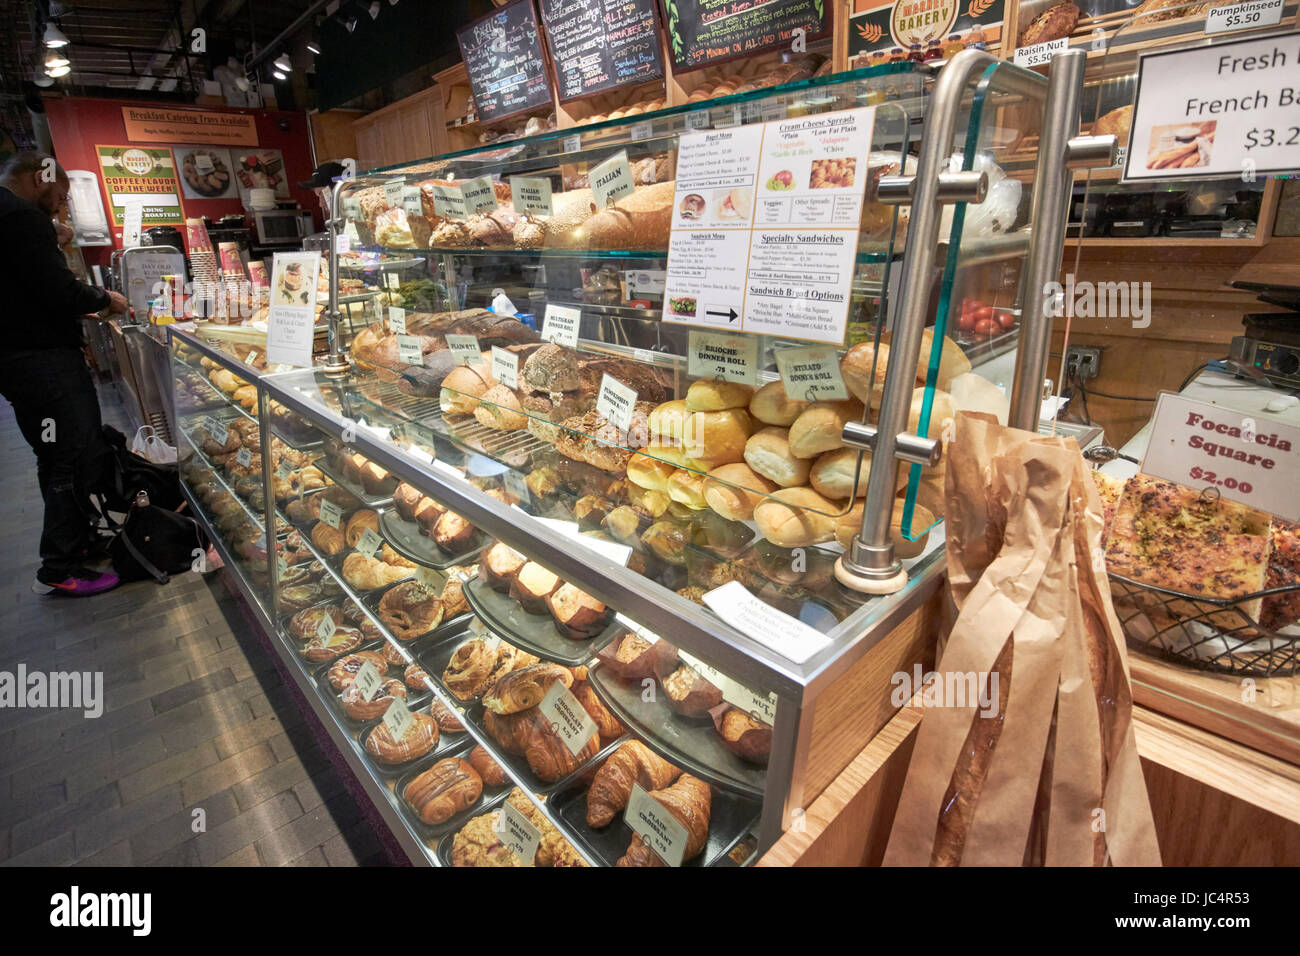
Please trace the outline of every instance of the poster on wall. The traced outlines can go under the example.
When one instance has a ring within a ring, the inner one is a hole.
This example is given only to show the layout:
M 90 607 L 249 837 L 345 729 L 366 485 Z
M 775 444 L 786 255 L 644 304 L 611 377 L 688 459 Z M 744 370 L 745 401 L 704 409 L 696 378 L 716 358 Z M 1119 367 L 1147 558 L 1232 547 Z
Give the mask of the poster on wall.
M 165 147 L 153 148 L 130 146 L 96 145 L 101 175 L 109 203 L 113 226 L 124 226 L 126 207 L 134 203 L 141 205 L 142 229 L 160 225 L 182 225 L 185 219 L 181 199 L 181 192 L 171 150 Z
M 832 25 L 829 0 L 689 0 L 661 0 L 669 48 L 675 69 L 679 71 L 691 70 L 776 47 L 790 48 L 798 30 L 803 30 L 805 42 L 829 36 Z
M 654 0 L 601 0 L 591 3 L 581 0 L 539 0 L 540 13 L 545 27 L 560 99 L 566 101 L 626 84 L 640 83 L 662 77 L 663 69 Z
M 134 106 L 122 107 L 122 116 L 127 139 L 134 142 L 177 144 L 194 143 L 234 146 L 255 146 L 259 143 L 254 116 L 250 114 L 213 111 Z
M 971 34 L 978 29 L 982 31 L 989 50 L 998 50 L 1005 13 L 1005 0 L 879 0 L 857 0 L 856 6 L 861 10 L 851 16 L 848 37 L 848 58 L 877 51 L 898 48 L 907 51 L 912 44 L 919 44 L 924 48 L 932 39 L 942 43 L 949 35 L 958 34 L 968 43 Z
M 180 168 L 182 190 L 185 199 L 213 199 L 234 198 L 237 196 L 230 150 L 208 147 L 180 146 L 175 148 L 175 155 Z
M 266 188 L 273 189 L 277 200 L 290 200 L 289 181 L 284 169 L 283 157 L 280 150 L 265 149 L 246 151 L 240 150 L 234 151 L 235 163 L 235 178 L 240 198 L 245 206 L 249 206 L 249 191 L 255 188 Z
M 497 119 L 530 109 L 552 104 L 552 95 L 532 0 L 516 0 L 458 31 L 457 38 L 473 92 L 479 119 L 483 121 Z
M 321 266 L 321 254 L 317 252 L 274 253 L 271 283 L 272 291 L 268 313 L 266 359 L 271 362 L 306 367 L 311 365 L 318 277 Z

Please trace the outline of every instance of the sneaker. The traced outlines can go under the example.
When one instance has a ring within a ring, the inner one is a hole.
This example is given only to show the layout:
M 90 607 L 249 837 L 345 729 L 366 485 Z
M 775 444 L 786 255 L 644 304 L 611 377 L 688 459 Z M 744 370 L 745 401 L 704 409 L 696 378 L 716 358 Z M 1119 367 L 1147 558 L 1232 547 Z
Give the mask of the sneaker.
M 75 597 L 92 596 L 113 589 L 121 582 L 115 573 L 95 571 L 82 567 L 75 567 L 62 572 L 41 567 L 37 573 L 37 579 L 32 588 L 33 592 L 39 594 L 52 594 L 59 593 Z

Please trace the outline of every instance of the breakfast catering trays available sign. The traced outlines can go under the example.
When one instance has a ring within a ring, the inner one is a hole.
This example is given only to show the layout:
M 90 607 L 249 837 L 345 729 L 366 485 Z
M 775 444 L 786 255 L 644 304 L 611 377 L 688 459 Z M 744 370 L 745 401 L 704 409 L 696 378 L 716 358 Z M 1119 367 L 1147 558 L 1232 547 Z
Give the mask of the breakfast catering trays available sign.
M 199 144 L 225 146 L 257 146 L 259 141 L 254 116 L 250 114 L 184 109 L 171 109 L 148 106 L 123 106 L 122 113 L 127 139 L 133 142 L 177 144 Z
M 805 42 L 830 35 L 832 23 L 828 0 L 661 0 L 668 43 L 675 69 L 679 71 L 692 70 L 775 47 L 790 49 L 796 37 L 795 29 L 803 29 Z
M 544 24 L 561 102 L 626 85 L 661 78 L 663 70 L 654 0 L 539 0 L 539 9 Z
M 527 110 L 550 105 L 553 98 L 532 0 L 515 0 L 457 32 L 458 43 L 466 66 L 480 121 L 496 120 Z
M 137 204 L 142 207 L 142 228 L 160 225 L 182 225 L 185 220 L 179 183 L 171 150 L 165 147 L 154 148 L 131 146 L 97 145 L 95 149 L 99 160 L 100 172 L 109 202 L 114 226 L 125 226 L 126 206 Z

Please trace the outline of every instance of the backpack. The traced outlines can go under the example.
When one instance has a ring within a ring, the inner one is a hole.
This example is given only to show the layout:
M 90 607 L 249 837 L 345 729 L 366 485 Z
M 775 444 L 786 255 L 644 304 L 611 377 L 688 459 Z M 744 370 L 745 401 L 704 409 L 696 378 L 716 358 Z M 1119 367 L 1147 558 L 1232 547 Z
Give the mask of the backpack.
M 206 551 L 207 542 L 201 526 L 191 517 L 151 504 L 148 492 L 140 491 L 127 509 L 125 518 L 109 546 L 114 571 L 123 582 L 152 578 L 160 584 L 168 584 L 170 575 L 191 570 Z
M 184 500 L 181 492 L 178 468 L 174 463 L 156 464 L 130 451 L 124 434 L 112 426 L 104 425 L 101 429 L 106 447 L 99 473 L 99 479 L 90 490 L 100 495 L 108 509 L 119 513 L 126 512 L 132 507 L 139 492 L 145 492 L 152 506 L 174 512 Z

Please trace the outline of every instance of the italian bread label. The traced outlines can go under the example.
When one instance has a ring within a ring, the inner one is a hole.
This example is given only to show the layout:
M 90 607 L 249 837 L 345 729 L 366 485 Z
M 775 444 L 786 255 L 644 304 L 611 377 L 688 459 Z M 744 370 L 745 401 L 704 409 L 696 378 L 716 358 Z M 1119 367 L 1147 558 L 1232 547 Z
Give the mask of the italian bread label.
M 406 312 L 404 308 L 395 306 L 388 306 L 388 320 L 390 331 L 396 334 L 405 335 L 407 331 L 406 324 Z
M 402 203 L 403 190 L 405 186 L 405 182 L 400 179 L 387 181 L 383 186 L 386 206 L 389 208 L 400 207 Z
M 591 739 L 599 733 L 595 722 L 572 693 L 558 680 L 549 690 L 539 705 L 539 711 L 571 754 L 576 757 Z
M 418 366 L 423 366 L 423 356 L 420 338 L 414 336 L 399 334 L 397 338 L 399 362 L 409 365 Z
M 366 661 L 358 671 L 354 679 L 363 700 L 367 702 L 373 701 L 381 688 L 383 681 L 376 668 L 370 661 Z
M 757 368 L 758 340 L 751 336 L 721 334 L 691 331 L 689 336 L 688 373 L 691 377 L 719 379 L 753 385 L 757 384 Z
M 413 721 L 411 713 L 402 698 L 394 698 L 381 720 L 394 740 L 402 740 Z
M 620 152 L 594 167 L 588 175 L 597 208 L 602 209 L 631 194 L 635 188 L 628 162 L 626 150 Z
M 500 383 L 511 389 L 518 388 L 518 355 L 500 347 L 492 346 L 492 369 L 493 377 Z
M 462 183 L 461 188 L 465 198 L 465 204 L 467 211 L 471 214 L 490 211 L 496 208 L 497 202 L 492 181 L 489 177 L 483 176 Z
M 624 813 L 624 820 L 665 863 L 672 867 L 681 866 L 689 837 L 687 830 L 675 817 L 638 784 L 634 782 L 627 807 Z
M 480 344 L 475 336 L 462 334 L 446 334 L 445 339 L 448 349 L 459 365 L 479 364 L 482 360 Z
M 331 615 L 325 614 L 321 619 L 316 630 L 317 635 L 321 641 L 328 641 L 337 630 L 337 626 Z
M 236 459 L 239 465 L 243 467 L 249 467 L 252 463 L 252 455 L 250 451 L 247 447 L 243 447 L 237 452 Z
M 320 520 L 330 526 L 336 529 L 340 528 L 342 519 L 342 512 L 340 506 L 334 502 L 327 499 L 322 499 L 320 510 Z
M 525 215 L 550 217 L 553 212 L 551 182 L 547 177 L 510 177 L 512 203 L 516 212 Z
M 775 350 L 775 357 L 787 397 L 809 401 L 833 401 L 848 400 L 849 394 L 841 374 L 838 354 L 835 349 L 828 347 L 813 347 L 809 348 Z
M 597 407 L 598 412 L 614 425 L 622 433 L 630 429 L 634 414 L 637 397 L 637 392 L 606 373 L 602 377 L 601 386 L 598 394 Z
M 373 557 L 380 547 L 382 543 L 382 538 L 374 529 L 366 528 L 359 539 L 355 548 L 356 551 L 366 557 Z
M 577 345 L 582 310 L 578 308 L 547 304 L 545 312 L 541 339 L 574 349 Z
M 501 841 L 518 860 L 528 865 L 533 864 L 540 841 L 540 833 L 525 816 L 507 801 L 503 805 L 493 825 L 494 832 Z

